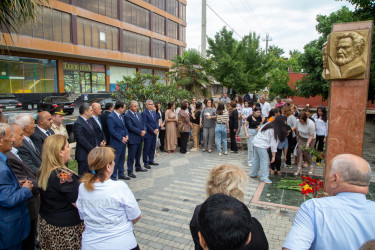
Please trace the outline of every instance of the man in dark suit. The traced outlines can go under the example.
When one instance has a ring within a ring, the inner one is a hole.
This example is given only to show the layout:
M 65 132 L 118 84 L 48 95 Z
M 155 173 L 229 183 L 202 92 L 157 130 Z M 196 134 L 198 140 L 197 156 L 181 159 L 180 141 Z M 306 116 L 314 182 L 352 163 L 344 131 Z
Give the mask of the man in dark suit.
M 129 132 L 128 151 L 128 157 L 127 161 L 128 173 L 129 177 L 136 178 L 133 172 L 133 165 L 135 160 L 135 166 L 136 172 L 146 172 L 147 169 L 142 168 L 140 162 L 140 158 L 142 150 L 142 144 L 143 138 L 146 133 L 145 125 L 141 115 L 137 112 L 138 108 L 138 103 L 133 100 L 130 104 L 129 111 L 125 114 L 126 124 L 127 128 Z
M 108 128 L 107 121 L 108 116 L 112 111 L 113 113 L 114 108 L 113 103 L 110 102 L 105 104 L 105 109 L 99 117 L 101 122 L 103 131 L 106 139 L 106 144 L 109 145 L 110 145 L 110 136 Z
M 35 130 L 35 122 L 33 118 L 30 114 L 20 114 L 10 118 L 10 120 L 20 126 L 23 130 L 24 140 L 22 146 L 16 147 L 18 151 L 18 154 L 22 160 L 32 171 L 34 175 L 36 175 L 41 165 L 41 154 L 30 138 L 33 134 Z
M 160 164 L 154 162 L 154 158 L 156 146 L 156 138 L 159 131 L 159 121 L 157 117 L 156 113 L 153 109 L 154 105 L 152 100 L 147 100 L 146 103 L 146 108 L 142 113 L 142 117 L 147 129 L 144 137 L 143 156 L 143 160 L 145 168 L 149 168 L 149 165 L 158 165 Z
M 94 102 L 91 105 L 93 113 L 91 119 L 90 117 L 90 121 L 94 130 L 97 141 L 97 146 L 105 146 L 106 144 L 106 138 L 104 133 L 103 130 L 102 124 L 99 118 L 99 114 L 100 115 L 102 111 L 101 106 L 99 103 Z
M 43 143 L 48 136 L 55 134 L 53 130 L 51 128 L 53 122 L 52 117 L 50 113 L 46 111 L 41 111 L 43 112 L 38 113 L 36 120 L 37 124 L 34 134 L 32 134 L 30 138 L 41 154 L 42 154 Z
M 110 142 L 111 142 L 110 146 L 115 149 L 115 165 L 113 173 L 111 177 L 112 180 L 116 180 L 118 175 L 118 179 L 130 180 L 130 178 L 125 176 L 124 169 L 126 149 L 126 144 L 128 140 L 128 132 L 123 114 L 125 110 L 125 106 L 124 102 L 118 101 L 115 106 L 115 110 L 108 116 L 107 123 L 110 135 Z
M 33 197 L 32 190 L 33 185 L 31 181 L 25 179 L 19 182 L 11 169 L 7 163 L 7 158 L 4 154 L 12 149 L 14 139 L 9 125 L 1 122 L 0 127 L 0 181 L 1 185 L 0 190 L 0 249 L 22 249 L 22 241 L 29 235 L 30 227 L 30 217 L 26 201 Z
M 18 154 L 16 147 L 21 147 L 23 143 L 24 138 L 22 129 L 19 125 L 15 124 L 10 124 L 12 133 L 14 138 L 14 143 L 11 151 L 6 152 L 5 155 L 7 158 L 7 162 L 19 181 L 22 181 L 26 179 L 32 182 L 33 186 L 32 190 L 33 197 L 27 200 L 27 203 L 30 216 L 30 232 L 28 236 L 22 243 L 22 249 L 27 249 L 34 250 L 35 246 L 37 227 L 37 223 L 39 207 L 40 202 L 39 197 L 39 191 L 36 177 L 33 173 L 31 169 L 22 161 Z
M 79 112 L 80 116 L 78 118 L 74 123 L 73 127 L 73 131 L 76 141 L 76 147 L 75 158 L 78 163 L 78 169 L 79 177 L 90 171 L 88 166 L 87 157 L 90 151 L 98 145 L 94 130 L 92 125 L 89 119 L 91 118 L 92 114 L 92 107 L 87 103 L 83 103 L 79 108 Z

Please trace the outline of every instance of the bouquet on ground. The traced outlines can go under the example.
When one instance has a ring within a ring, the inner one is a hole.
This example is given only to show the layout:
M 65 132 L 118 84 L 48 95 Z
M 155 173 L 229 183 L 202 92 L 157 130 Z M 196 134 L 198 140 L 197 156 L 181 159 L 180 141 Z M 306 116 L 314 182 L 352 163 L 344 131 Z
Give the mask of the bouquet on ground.
M 301 193 L 305 195 L 308 198 L 318 198 L 323 197 L 325 196 L 324 189 L 324 182 L 319 179 L 315 179 L 308 176 L 301 176 L 301 178 L 303 182 L 298 185 L 301 187 Z

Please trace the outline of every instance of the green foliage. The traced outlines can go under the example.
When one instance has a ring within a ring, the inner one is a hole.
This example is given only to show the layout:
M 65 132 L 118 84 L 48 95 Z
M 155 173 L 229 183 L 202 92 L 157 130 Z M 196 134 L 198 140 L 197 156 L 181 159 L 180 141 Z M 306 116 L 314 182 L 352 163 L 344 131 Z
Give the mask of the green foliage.
M 73 171 L 73 172 L 78 173 L 78 164 L 76 160 L 70 160 L 68 163 L 68 168 Z
M 238 41 L 233 38 L 233 32 L 227 30 L 225 26 L 220 32 L 216 33 L 214 39 L 208 37 L 208 42 L 209 46 L 208 53 L 215 65 L 209 72 L 211 74 L 224 86 L 231 88 L 238 93 L 246 93 L 252 91 L 257 91 L 266 87 L 269 82 L 267 78 L 267 74 L 270 70 L 272 66 L 272 61 L 271 57 L 266 55 L 264 51 L 260 47 L 259 43 L 260 37 L 253 33 L 243 37 L 242 41 Z
M 0 3 L 0 26 L 2 27 L 3 31 L 0 30 L 1 35 L 0 39 L 3 39 L 6 44 L 7 42 L 5 39 L 4 34 L 7 33 L 11 34 L 14 33 L 18 34 L 21 26 L 26 23 L 30 21 L 36 20 L 38 16 L 40 8 L 39 7 L 43 4 L 48 4 L 50 0 L 2 0 Z
M 268 52 L 269 54 L 273 54 L 276 58 L 280 58 L 281 56 L 284 52 L 284 50 L 283 49 L 278 47 L 279 46 L 272 45 L 270 47 L 269 45 Z
M 202 57 L 198 51 L 194 49 L 189 49 L 181 56 L 177 56 L 172 59 L 173 65 L 168 73 L 168 77 L 170 82 L 189 91 L 193 95 L 201 97 L 208 97 L 209 95 L 208 87 L 210 86 L 210 81 L 205 69 L 210 69 L 212 66 L 212 62 Z
M 160 77 L 149 74 L 143 74 L 138 72 L 133 76 L 124 76 L 122 81 L 118 82 L 119 90 L 114 93 L 114 97 L 125 102 L 127 104 L 129 104 L 131 100 L 135 100 L 139 102 L 144 103 L 149 99 L 160 102 L 164 106 L 169 102 L 173 100 L 178 103 L 184 99 L 192 99 L 192 94 L 187 90 L 182 88 L 175 83 L 168 85 L 158 82 L 160 79 Z

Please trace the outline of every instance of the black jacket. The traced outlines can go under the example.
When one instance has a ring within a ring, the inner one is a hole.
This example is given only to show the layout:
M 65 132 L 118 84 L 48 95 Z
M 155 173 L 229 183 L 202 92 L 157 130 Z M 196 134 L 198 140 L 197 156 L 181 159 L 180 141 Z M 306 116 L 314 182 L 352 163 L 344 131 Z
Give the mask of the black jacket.
M 43 143 L 47 137 L 47 135 L 42 132 L 38 127 L 36 127 L 34 132 L 30 137 L 30 138 L 41 154 L 42 154 Z M 51 135 L 55 134 L 53 130 L 52 129 L 48 129 L 48 131 Z
M 110 136 L 108 128 L 107 121 L 108 116 L 111 112 L 108 110 L 103 111 L 102 113 L 99 117 L 99 118 L 101 122 L 104 135 L 105 135 L 106 141 L 107 142 L 106 145 L 110 145 Z
M 229 127 L 230 131 L 233 131 L 234 129 L 238 129 L 238 113 L 237 109 L 236 109 L 232 111 L 229 116 Z
M 32 171 L 34 175 L 36 175 L 41 165 L 41 160 L 42 162 L 41 155 L 41 154 L 35 145 L 36 150 L 31 144 L 29 144 L 25 139 L 22 146 L 17 148 L 18 150 L 18 154 L 22 160 Z

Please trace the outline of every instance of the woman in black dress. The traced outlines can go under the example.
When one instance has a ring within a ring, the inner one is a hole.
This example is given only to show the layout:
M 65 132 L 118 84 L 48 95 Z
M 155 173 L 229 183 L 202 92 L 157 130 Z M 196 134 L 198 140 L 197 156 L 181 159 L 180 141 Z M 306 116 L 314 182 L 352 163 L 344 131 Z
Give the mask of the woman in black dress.
M 236 140 L 235 138 L 237 130 L 238 130 L 238 112 L 236 108 L 236 103 L 234 100 L 231 104 L 231 111 L 229 117 L 229 126 L 230 134 L 231 152 L 234 153 L 238 153 L 238 150 Z

